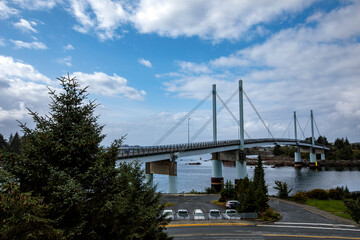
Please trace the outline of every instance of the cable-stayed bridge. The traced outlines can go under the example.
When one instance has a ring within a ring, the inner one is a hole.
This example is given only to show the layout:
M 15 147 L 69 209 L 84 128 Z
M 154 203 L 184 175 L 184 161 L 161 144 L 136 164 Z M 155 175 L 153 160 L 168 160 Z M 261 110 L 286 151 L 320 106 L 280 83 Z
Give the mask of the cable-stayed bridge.
M 126 161 L 137 160 L 146 163 L 146 176 L 148 181 L 153 182 L 153 174 L 164 174 L 169 175 L 169 193 L 177 193 L 177 158 L 210 153 L 212 154 L 212 171 L 211 186 L 219 190 L 223 186 L 222 165 L 222 161 L 235 161 L 236 180 L 245 178 L 247 176 L 246 169 L 246 157 L 243 149 L 258 146 L 288 145 L 288 146 L 296 146 L 294 167 L 302 167 L 301 152 L 308 152 L 310 156 L 310 167 L 316 167 L 316 154 L 321 154 L 321 159 L 325 161 L 325 150 L 330 150 L 322 145 L 315 144 L 315 138 L 314 136 L 315 126 L 320 136 L 319 129 L 314 119 L 313 111 L 310 112 L 311 130 L 312 137 L 310 142 L 298 139 L 297 132 L 298 126 L 305 140 L 305 134 L 297 120 L 296 111 L 288 127 L 288 130 L 293 120 L 295 137 L 294 139 L 286 138 L 275 138 L 267 125 L 244 90 L 242 80 L 240 80 L 238 89 L 225 101 L 216 93 L 216 85 L 213 85 L 212 90 L 207 96 L 163 135 L 160 138 L 153 146 L 141 147 L 139 146 L 121 147 L 118 157 L 118 161 Z M 188 143 L 182 144 L 160 145 L 163 141 L 195 112 L 204 102 L 208 101 L 212 95 L 212 117 L 196 132 L 192 138 L 188 138 Z M 244 128 L 243 96 L 245 96 L 264 126 L 270 138 L 252 139 Z M 219 141 L 217 138 L 217 116 L 224 108 L 228 111 L 239 127 L 239 140 L 223 140 Z M 196 138 L 202 133 L 211 122 L 213 125 L 213 137 L 212 141 L 202 142 L 195 142 Z M 239 119 L 236 118 L 227 105 L 238 93 L 239 97 Z M 218 98 L 222 105 L 218 109 L 216 106 Z M 248 139 L 243 138 L 246 133 Z

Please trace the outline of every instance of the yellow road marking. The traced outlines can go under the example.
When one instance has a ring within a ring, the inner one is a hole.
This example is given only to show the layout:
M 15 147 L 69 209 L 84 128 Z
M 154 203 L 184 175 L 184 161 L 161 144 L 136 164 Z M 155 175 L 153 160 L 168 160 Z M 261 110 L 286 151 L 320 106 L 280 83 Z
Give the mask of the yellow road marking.
M 198 224 L 175 224 L 165 225 L 167 226 L 162 225 L 161 227 L 168 227 L 166 228 L 173 227 L 184 227 L 201 226 L 247 226 L 252 225 L 254 224 L 246 223 L 200 223 Z

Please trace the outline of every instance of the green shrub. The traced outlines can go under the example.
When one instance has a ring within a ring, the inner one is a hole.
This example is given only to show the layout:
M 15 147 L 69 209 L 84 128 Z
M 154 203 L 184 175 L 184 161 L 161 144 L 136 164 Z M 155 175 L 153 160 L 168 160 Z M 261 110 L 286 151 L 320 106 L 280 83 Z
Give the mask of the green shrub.
M 225 184 L 223 189 L 220 192 L 221 197 L 220 197 L 219 201 L 221 202 L 234 199 L 237 199 L 237 193 L 234 184 L 231 183 L 231 181 L 227 180 Z
M 359 223 L 360 221 L 360 198 L 356 199 L 358 200 L 347 200 L 344 202 L 346 206 L 348 209 L 348 211 L 355 222 Z
M 275 180 L 276 187 L 273 187 L 278 190 L 278 197 L 281 198 L 286 199 L 288 198 L 288 194 L 292 191 L 292 189 L 288 190 L 288 187 L 286 182 L 276 181 Z
M 325 200 L 329 199 L 329 196 L 327 191 L 322 189 L 314 189 L 312 190 L 311 190 L 307 192 L 306 193 L 307 197 L 309 198 L 313 198 L 321 200 Z
M 308 198 L 304 192 L 299 192 L 295 194 L 291 197 L 292 200 L 302 204 L 306 202 L 308 199 Z
M 275 221 L 279 219 L 280 218 L 280 214 L 278 212 L 271 208 L 266 209 L 263 213 L 260 213 L 259 218 L 264 221 Z

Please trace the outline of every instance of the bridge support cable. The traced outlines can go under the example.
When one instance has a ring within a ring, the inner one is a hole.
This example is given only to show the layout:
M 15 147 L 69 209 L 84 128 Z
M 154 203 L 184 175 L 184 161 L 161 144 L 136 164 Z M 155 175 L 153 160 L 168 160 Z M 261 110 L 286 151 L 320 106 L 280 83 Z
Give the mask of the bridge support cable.
M 296 120 L 299 127 L 301 131 L 303 138 L 304 140 L 306 138 L 303 130 L 301 127 L 301 126 L 298 120 Z
M 192 142 L 203 132 L 206 127 L 208 127 L 208 125 L 212 122 L 213 118 L 209 118 L 205 123 L 193 136 L 190 141 L 191 142 Z M 226 103 L 229 103 L 236 95 L 238 91 L 237 89 L 226 101 Z M 217 114 L 221 112 L 224 108 L 224 105 L 222 105 L 222 106 L 218 108 L 216 112 Z
M 158 145 L 162 142 L 174 131 L 185 121 L 187 120 L 189 116 L 193 113 L 204 103 L 209 99 L 212 94 L 211 92 L 201 101 L 189 112 L 182 118 L 171 128 L 163 135 L 160 137 L 158 141 L 156 141 L 154 145 Z
M 240 122 L 237 120 L 235 116 L 229 108 L 228 109 L 227 103 L 224 102 L 221 97 L 217 94 L 217 96 L 222 104 L 227 110 L 230 114 L 237 124 L 239 126 L 240 126 Z M 247 132 L 245 131 L 244 131 L 248 138 L 251 139 L 251 138 Z M 237 91 L 236 92 L 237 94 Z
M 292 122 L 293 122 L 294 118 L 295 117 L 293 117 L 285 130 L 282 136 L 282 139 L 285 135 L 287 131 L 288 133 L 288 131 L 290 127 Z
M 270 130 L 261 116 L 257 110 L 252 102 L 244 90 L 244 94 L 246 98 L 249 102 L 252 107 L 258 116 L 259 118 L 262 122 L 264 126 L 267 130 L 273 139 L 274 137 Z

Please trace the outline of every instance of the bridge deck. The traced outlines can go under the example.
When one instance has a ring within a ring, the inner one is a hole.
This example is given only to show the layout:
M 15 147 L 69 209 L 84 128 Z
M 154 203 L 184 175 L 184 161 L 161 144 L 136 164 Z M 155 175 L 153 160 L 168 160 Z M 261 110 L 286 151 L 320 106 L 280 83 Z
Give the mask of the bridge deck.
M 143 147 L 139 146 L 129 147 L 121 147 L 117 160 L 122 160 L 138 158 L 143 158 L 147 156 L 152 156 L 168 154 L 173 154 L 181 152 L 183 153 L 188 152 L 197 152 L 208 149 L 211 153 L 211 149 L 215 149 L 229 147 L 234 147 L 235 150 L 239 146 L 240 148 L 240 140 L 223 140 L 225 141 L 208 142 L 204 142 L 185 144 L 162 145 L 160 146 L 149 146 Z M 264 139 L 245 139 L 244 144 L 245 148 L 248 148 L 256 146 L 273 145 L 290 145 L 302 147 L 311 147 L 316 149 L 320 149 L 329 150 L 329 148 L 323 146 L 317 145 L 312 146 L 309 142 L 292 139 L 288 139 L 280 138 L 276 139 L 272 138 L 266 138 Z

